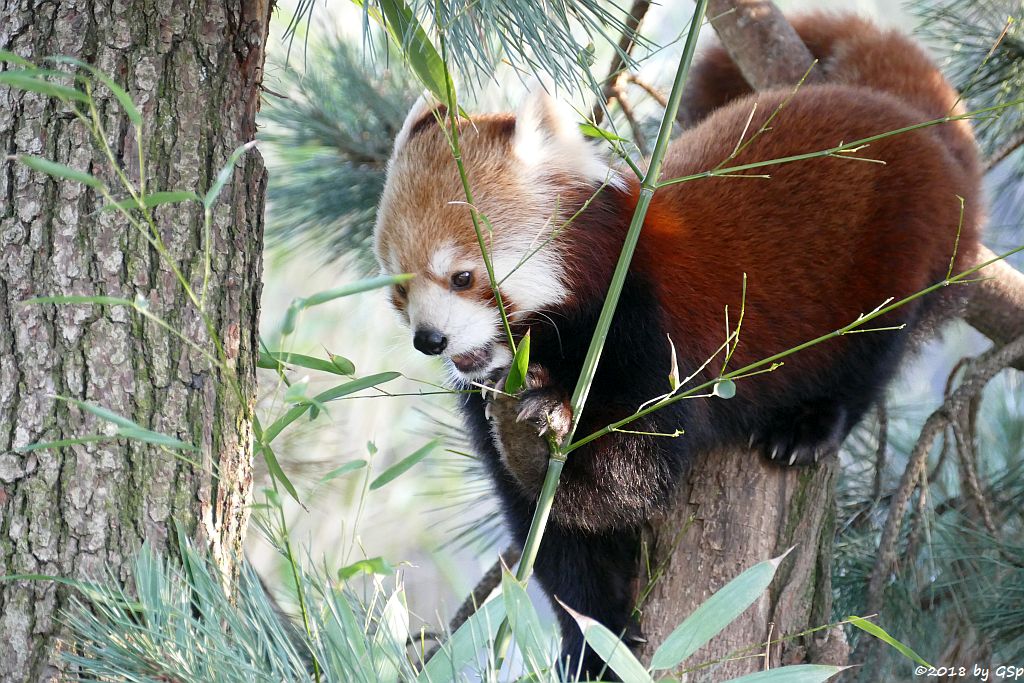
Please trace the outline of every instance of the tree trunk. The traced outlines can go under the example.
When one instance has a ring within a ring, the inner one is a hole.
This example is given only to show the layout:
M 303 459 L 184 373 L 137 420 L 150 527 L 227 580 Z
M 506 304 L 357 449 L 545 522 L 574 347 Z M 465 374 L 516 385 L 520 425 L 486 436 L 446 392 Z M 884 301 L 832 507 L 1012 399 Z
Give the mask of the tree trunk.
M 786 468 L 770 463 L 759 453 L 739 449 L 702 456 L 678 492 L 672 513 L 652 524 L 650 552 L 644 566 L 658 568 L 657 580 L 641 608 L 644 643 L 639 654 L 647 662 L 671 631 L 722 586 L 755 563 L 789 552 L 768 592 L 722 632 L 682 664 L 689 668 L 716 661 L 721 663 L 689 672 L 687 683 L 719 681 L 786 664 L 811 663 L 845 665 L 850 651 L 840 627 L 797 638 L 792 636 L 832 621 L 831 565 L 835 515 L 834 482 L 838 454 L 828 454 L 822 464 L 807 468 Z M 722 43 L 754 90 L 797 82 L 811 64 L 811 55 L 771 0 L 712 0 L 708 13 Z
M 639 655 L 646 662 L 671 631 L 717 590 L 755 563 L 790 552 L 778 570 L 771 589 L 718 636 L 683 663 L 687 667 L 743 655 L 738 659 L 690 673 L 687 682 L 720 681 L 779 665 L 805 662 L 845 664 L 846 647 L 840 631 L 819 633 L 817 639 L 795 638 L 764 648 L 763 643 L 831 622 L 830 564 L 834 521 L 833 481 L 836 465 L 834 456 L 811 468 L 786 468 L 769 462 L 760 454 L 740 450 L 711 453 L 696 460 L 690 476 L 679 489 L 672 512 L 653 526 L 649 566 L 664 569 L 641 608 L 644 641 Z
M 845 665 L 851 655 L 840 627 L 756 649 L 757 645 L 830 623 L 832 546 L 835 529 L 834 477 L 837 464 L 834 453 L 816 468 L 794 470 L 775 467 L 758 454 L 737 450 L 699 459 L 685 486 L 680 490 L 672 514 L 653 525 L 651 558 L 645 565 L 658 568 L 660 577 L 642 608 L 642 628 L 646 642 L 639 654 L 648 659 L 670 631 L 716 590 L 751 565 L 794 548 L 780 567 L 769 593 L 684 664 L 692 665 L 717 660 L 749 647 L 748 657 L 691 673 L 686 681 L 719 681 L 765 668 L 804 662 Z M 713 0 L 708 13 L 721 41 L 754 89 L 800 81 L 810 61 L 808 50 L 770 0 Z M 964 317 L 970 324 L 1001 346 L 1019 335 L 1024 299 L 1024 276 L 1003 261 L 981 272 L 991 280 L 972 288 L 972 298 Z M 979 263 L 993 257 L 991 252 L 982 248 Z
M 103 201 L 91 188 L 34 172 L 7 156 L 0 174 L 0 575 L 39 574 L 79 578 L 127 580 L 133 553 L 146 540 L 159 550 L 174 552 L 174 519 L 192 539 L 209 545 L 230 582 L 239 556 L 251 489 L 252 405 L 254 401 L 265 173 L 259 154 L 250 153 L 241 160 L 214 209 L 209 245 L 205 243 L 202 206 L 178 204 L 154 209 L 155 222 L 171 259 L 197 293 L 204 280 L 204 247 L 212 257 L 204 308 L 213 332 L 223 345 L 221 370 L 181 338 L 122 306 L 20 304 L 35 296 L 98 295 L 147 300 L 150 311 L 199 347 L 217 356 L 213 339 L 199 309 L 189 301 L 171 269 L 138 231 L 115 212 L 97 212 Z M 0 47 L 39 63 L 46 55 L 70 55 L 96 66 L 126 88 L 141 113 L 148 189 L 206 192 L 233 149 L 254 137 L 271 0 L 220 3 L 95 0 L 44 3 L 0 0 Z M 68 607 L 68 590 L 50 581 L 0 581 L 0 681 L 51 681 L 67 670 L 58 653 L 61 611 Z M 0 86 L 0 137 L 5 155 L 35 154 L 94 174 L 120 197 L 118 178 L 89 134 L 65 106 L 47 97 Z M 20 453 L 28 444 L 109 432 L 111 425 L 54 396 L 75 398 L 108 408 L 150 429 L 194 444 L 199 450 L 182 458 L 150 444 L 121 439 Z M 134 129 L 110 91 L 94 90 L 98 114 L 115 158 L 133 181 L 139 177 L 138 150 Z

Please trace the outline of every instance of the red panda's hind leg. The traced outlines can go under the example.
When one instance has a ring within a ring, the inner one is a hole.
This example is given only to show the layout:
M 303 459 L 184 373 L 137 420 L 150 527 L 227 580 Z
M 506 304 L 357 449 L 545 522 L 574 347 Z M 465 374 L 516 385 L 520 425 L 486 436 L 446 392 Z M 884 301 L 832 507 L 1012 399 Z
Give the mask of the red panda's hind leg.
M 834 404 L 815 404 L 801 407 L 774 420 L 762 434 L 751 437 L 751 446 L 758 446 L 769 460 L 784 466 L 804 466 L 817 463 L 825 456 L 837 450 L 859 416 L 853 417 L 845 406 Z

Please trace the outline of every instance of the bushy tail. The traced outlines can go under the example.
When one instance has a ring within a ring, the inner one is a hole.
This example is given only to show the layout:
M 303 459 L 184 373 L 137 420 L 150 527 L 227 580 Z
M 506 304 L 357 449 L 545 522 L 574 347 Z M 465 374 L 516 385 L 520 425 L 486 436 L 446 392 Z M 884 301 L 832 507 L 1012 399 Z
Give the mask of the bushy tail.
M 965 113 L 957 93 L 920 46 L 906 36 L 896 31 L 883 29 L 866 19 L 848 14 L 811 13 L 790 18 L 791 24 L 819 63 L 815 67 L 819 79 L 831 83 L 865 86 L 889 93 L 920 112 L 922 121 Z M 685 123 L 697 123 L 715 109 L 752 91 L 723 47 L 717 45 L 703 52 L 692 68 L 684 98 Z M 979 154 L 970 123 L 964 119 L 938 126 L 936 132 L 967 173 L 975 175 L 980 167 Z

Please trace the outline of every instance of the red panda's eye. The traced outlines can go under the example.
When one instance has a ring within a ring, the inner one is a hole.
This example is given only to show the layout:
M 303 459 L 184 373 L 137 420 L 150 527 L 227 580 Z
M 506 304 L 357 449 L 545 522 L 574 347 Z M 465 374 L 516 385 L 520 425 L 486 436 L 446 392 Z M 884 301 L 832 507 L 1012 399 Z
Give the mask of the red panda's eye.
M 452 274 L 451 278 L 452 288 L 458 290 L 467 289 L 472 283 L 472 273 L 468 271 L 463 271 Z
M 400 297 L 404 299 L 407 295 L 407 291 L 405 287 L 401 285 L 396 285 L 395 288 L 396 292 Z

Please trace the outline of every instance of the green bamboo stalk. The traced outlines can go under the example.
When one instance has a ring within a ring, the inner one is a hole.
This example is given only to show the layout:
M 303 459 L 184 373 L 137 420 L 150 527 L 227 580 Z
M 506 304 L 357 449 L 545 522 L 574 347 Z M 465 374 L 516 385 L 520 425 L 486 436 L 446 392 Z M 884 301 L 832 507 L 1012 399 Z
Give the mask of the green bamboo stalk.
M 564 443 L 570 444 L 589 394 L 635 249 L 637 245 L 651 199 L 658 186 L 658 181 L 707 6 L 709 0 L 698 0 L 647 172 L 642 180 L 640 194 L 587 355 L 570 403 L 574 420 Z M 546 475 L 516 573 L 517 581 L 526 581 L 531 574 L 555 496 L 568 451 L 564 446 L 552 447 Z M 510 641 L 510 632 L 506 621 L 500 627 L 495 641 L 496 669 L 500 669 Z
M 698 0 L 690 28 L 647 172 L 641 184 L 640 196 L 600 315 L 575 389 L 570 402 L 574 421 L 564 443 L 570 444 L 590 391 L 635 248 L 638 242 L 648 207 L 658 184 L 658 180 L 673 127 L 706 9 L 709 0 Z M 517 579 L 524 581 L 531 572 L 543 531 L 537 528 L 539 520 L 547 520 L 557 485 L 557 478 L 569 450 L 563 446 L 550 458 L 548 471 L 517 573 Z M 554 462 L 559 464 L 551 473 Z M 542 495 L 549 490 L 550 496 Z
M 455 91 L 450 71 L 447 67 L 447 46 L 443 28 L 439 26 L 438 35 L 442 62 L 445 66 L 444 70 L 447 105 L 447 110 L 451 131 L 448 140 L 470 211 L 477 242 L 483 259 L 489 282 L 499 313 L 503 328 L 513 357 L 517 350 L 505 307 L 500 291 L 490 255 L 485 242 L 480 224 L 480 217 L 475 205 L 471 188 L 463 160 L 460 142 L 458 120 L 458 108 Z M 436 16 L 441 16 L 439 10 Z

